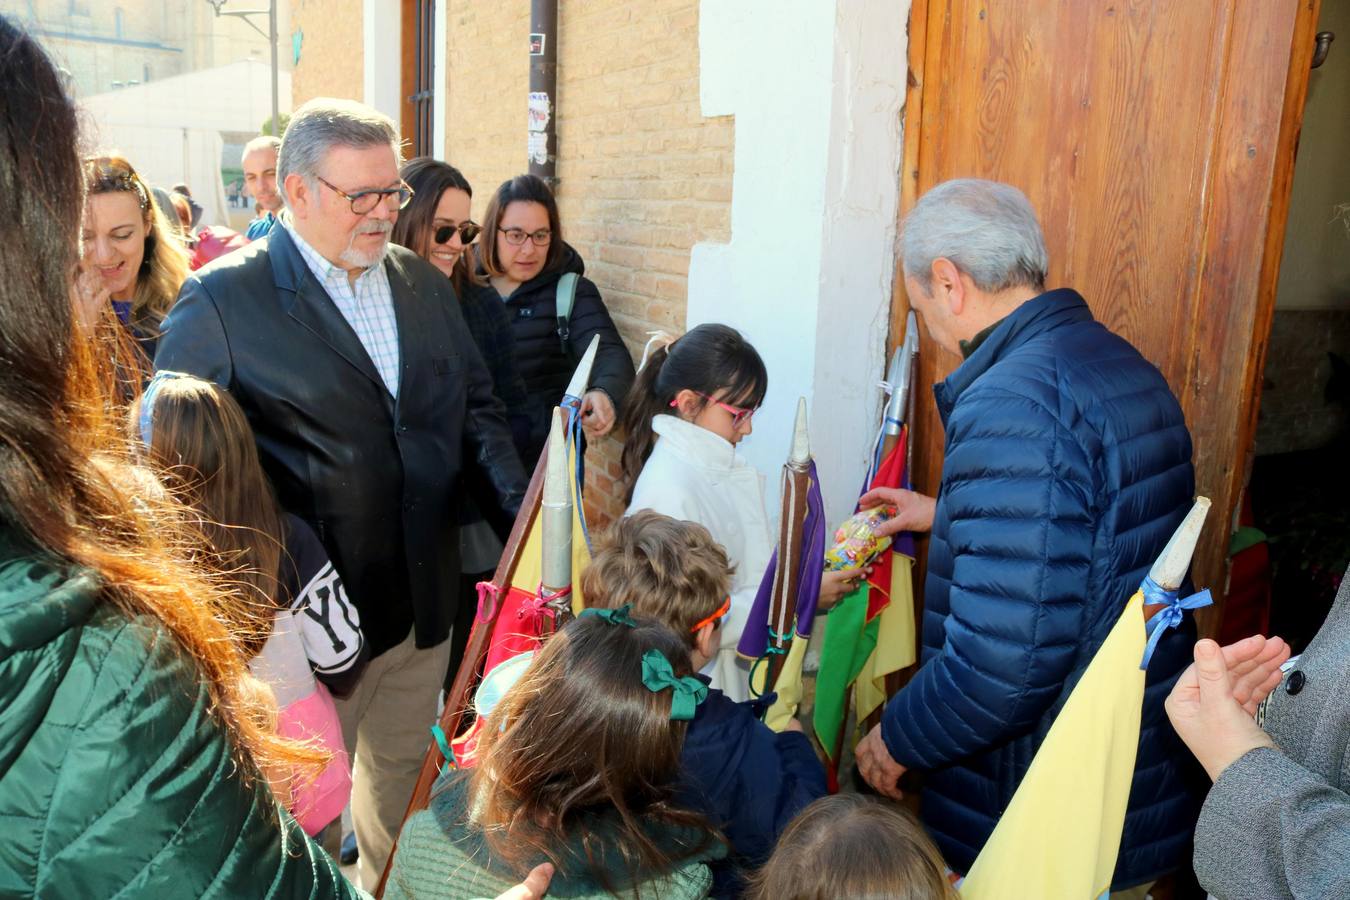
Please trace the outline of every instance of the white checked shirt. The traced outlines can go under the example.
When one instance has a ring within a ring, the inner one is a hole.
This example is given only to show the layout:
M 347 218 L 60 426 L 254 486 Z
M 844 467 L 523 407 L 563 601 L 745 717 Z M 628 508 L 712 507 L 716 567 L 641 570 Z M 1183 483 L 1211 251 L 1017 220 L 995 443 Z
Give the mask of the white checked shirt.
M 331 263 L 310 245 L 283 219 L 283 223 L 310 270 L 356 334 L 392 396 L 399 396 L 400 350 L 391 289 L 383 261 L 367 269 L 351 283 L 345 270 Z

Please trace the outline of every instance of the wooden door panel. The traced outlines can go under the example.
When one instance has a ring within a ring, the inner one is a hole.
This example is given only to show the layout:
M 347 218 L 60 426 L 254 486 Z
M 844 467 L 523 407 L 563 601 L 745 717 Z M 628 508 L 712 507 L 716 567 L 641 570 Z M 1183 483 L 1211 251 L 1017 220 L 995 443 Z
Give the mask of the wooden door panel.
M 1182 402 L 1194 438 L 1198 490 L 1214 499 L 1216 512 L 1196 561 L 1197 580 L 1223 593 L 1229 516 L 1239 494 L 1242 459 L 1248 450 L 1288 194 L 1288 177 L 1307 78 L 1302 44 L 1311 52 L 1316 0 L 1151 0 L 1107 0 L 1046 3 L 1041 0 L 916 0 L 911 15 L 910 75 L 902 184 L 902 215 L 923 191 L 951 177 L 984 177 L 1013 183 L 1028 194 L 1042 221 L 1050 254 L 1050 286 L 1073 286 L 1085 296 L 1099 319 L 1134 343 L 1163 373 Z M 940 480 L 943 434 L 930 400 L 919 406 L 915 472 L 920 487 L 934 492 Z M 961 361 L 922 337 L 919 384 L 939 382 Z M 897 270 L 891 339 L 899 340 L 908 306 Z

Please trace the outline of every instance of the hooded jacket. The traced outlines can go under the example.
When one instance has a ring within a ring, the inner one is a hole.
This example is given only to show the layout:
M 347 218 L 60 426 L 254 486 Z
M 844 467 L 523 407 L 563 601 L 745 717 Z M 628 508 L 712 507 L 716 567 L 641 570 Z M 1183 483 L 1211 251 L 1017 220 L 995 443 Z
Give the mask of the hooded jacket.
M 882 735 L 893 758 L 908 768 L 927 771 L 922 818 L 952 868 L 967 871 L 1003 813 L 1064 702 L 1191 503 L 1194 489 L 1191 440 L 1180 407 L 1163 377 L 1134 347 L 1096 322 L 1081 295 L 1063 288 L 1030 299 L 1004 319 L 935 392 L 947 446 L 928 555 L 921 670 L 886 706 Z M 1113 888 L 1121 889 L 1150 881 L 1184 863 L 1203 790 L 1184 775 L 1194 764 L 1165 717 L 1163 701 L 1191 657 L 1195 623 L 1189 618 L 1158 644 L 1147 673 L 1140 743 Z
M 341 898 L 363 896 L 339 874 L 336 864 L 302 832 L 261 783 L 245 788 L 238 778 L 230 743 L 211 710 L 211 699 L 195 668 L 160 624 L 146 617 L 130 617 L 100 597 L 96 578 L 22 545 L 8 527 L 0 523 L 0 823 L 0 897 L 198 897 Z
M 530 417 L 530 437 L 521 460 L 530 469 L 545 444 L 553 408 L 559 404 L 576 366 L 595 334 L 601 339 L 589 387 L 603 391 L 611 398 L 617 415 L 635 376 L 632 359 L 620 336 L 595 284 L 584 276 L 584 264 L 579 254 L 564 242 L 560 263 L 517 287 L 504 301 L 511 321 L 520 373 L 525 379 Z M 556 294 L 559 278 L 570 271 L 580 276 L 569 321 L 566 353 L 558 331 Z

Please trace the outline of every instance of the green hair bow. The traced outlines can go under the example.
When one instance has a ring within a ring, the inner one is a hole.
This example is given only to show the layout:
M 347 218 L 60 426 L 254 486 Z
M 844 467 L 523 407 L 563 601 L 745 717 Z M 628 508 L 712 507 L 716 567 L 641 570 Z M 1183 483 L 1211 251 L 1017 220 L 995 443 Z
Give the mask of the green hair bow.
M 670 662 L 659 649 L 649 649 L 642 658 L 643 669 L 642 679 L 645 686 L 654 693 L 659 692 L 668 687 L 672 689 L 671 720 L 690 720 L 694 718 L 697 705 L 705 700 L 709 690 L 707 685 L 694 676 L 676 677 Z
M 617 608 L 613 609 L 587 608 L 581 612 L 579 618 L 593 616 L 601 619 L 611 625 L 621 625 L 636 629 L 637 623 L 630 615 L 631 603 L 627 603 Z

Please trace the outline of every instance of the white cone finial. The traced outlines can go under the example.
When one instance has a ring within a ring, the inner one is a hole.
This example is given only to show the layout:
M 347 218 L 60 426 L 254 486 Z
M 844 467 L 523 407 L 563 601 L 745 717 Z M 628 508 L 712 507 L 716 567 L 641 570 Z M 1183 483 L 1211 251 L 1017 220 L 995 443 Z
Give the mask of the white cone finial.
M 586 393 L 590 383 L 591 372 L 598 350 L 600 337 L 597 333 L 593 338 L 579 362 L 566 388 L 565 396 L 580 398 Z
M 541 504 L 542 552 L 541 571 L 543 586 L 547 589 L 556 592 L 571 585 L 572 508 L 566 438 L 562 422 L 563 410 L 554 407 L 548 441 L 545 474 Z
M 1196 498 L 1190 511 L 1170 539 L 1150 570 L 1149 577 L 1165 591 L 1176 591 L 1181 587 L 1191 563 L 1195 548 L 1211 503 L 1209 498 L 1201 496 Z
M 788 459 L 789 464 L 804 465 L 810 461 L 811 455 L 807 407 L 805 397 L 800 397 L 798 403 L 791 447 Z

